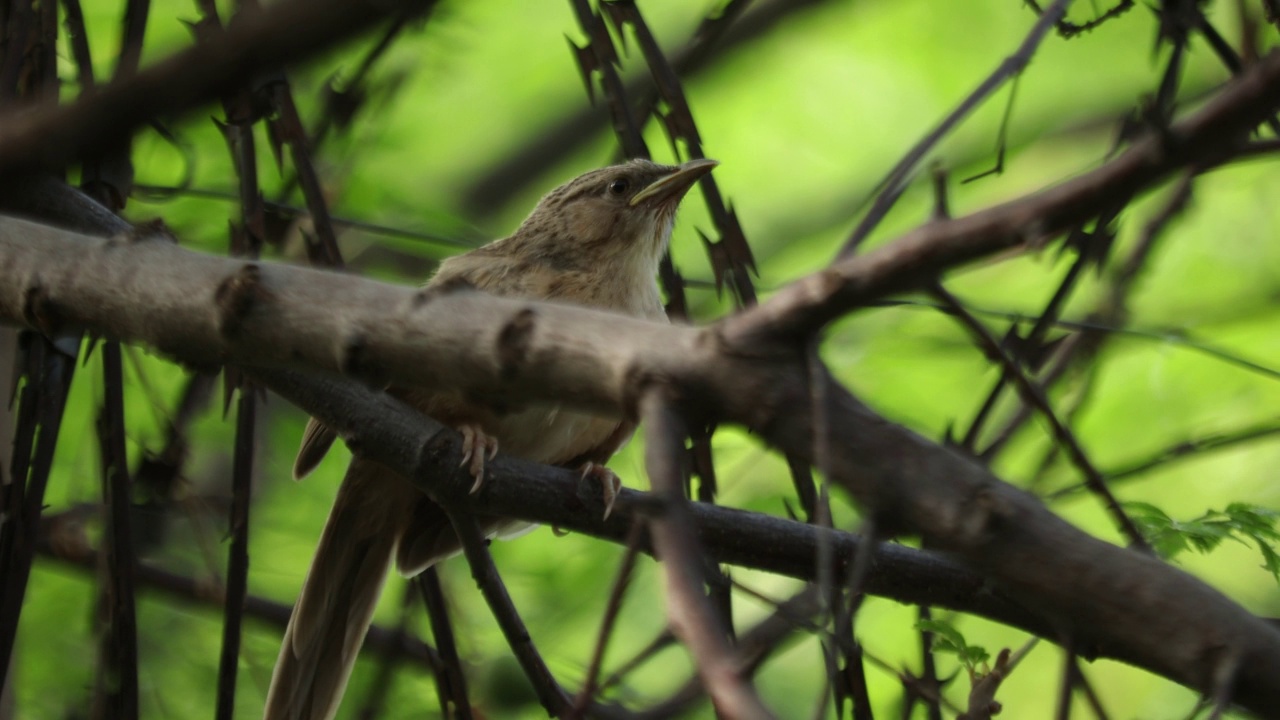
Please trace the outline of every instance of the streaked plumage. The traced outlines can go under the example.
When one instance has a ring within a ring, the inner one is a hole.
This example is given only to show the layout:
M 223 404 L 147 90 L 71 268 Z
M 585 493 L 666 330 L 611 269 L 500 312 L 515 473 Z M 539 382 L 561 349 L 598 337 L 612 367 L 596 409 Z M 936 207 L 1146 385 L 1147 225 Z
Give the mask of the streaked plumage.
M 445 261 L 428 286 L 462 281 L 491 294 L 575 303 L 656 320 L 666 319 L 654 276 L 667 245 L 678 204 L 690 185 L 714 166 L 714 161 L 694 161 L 675 168 L 635 159 L 624 164 L 589 172 L 547 194 L 514 235 Z M 334 717 L 392 560 L 401 574 L 414 575 L 458 550 L 458 543 L 442 510 L 401 477 L 377 463 L 355 457 L 347 471 L 285 635 L 268 696 L 266 717 L 276 720 L 317 720 Z M 545 464 L 579 466 L 587 462 L 604 463 L 634 430 L 630 422 L 585 414 L 554 406 L 535 406 L 504 415 L 468 400 L 461 393 L 392 389 L 393 393 L 437 420 L 453 426 L 477 426 L 498 441 L 503 452 Z M 295 476 L 303 476 L 317 464 L 334 439 L 333 433 L 314 421 L 307 428 L 295 467 Z M 512 521 L 490 519 L 485 530 L 500 531 Z

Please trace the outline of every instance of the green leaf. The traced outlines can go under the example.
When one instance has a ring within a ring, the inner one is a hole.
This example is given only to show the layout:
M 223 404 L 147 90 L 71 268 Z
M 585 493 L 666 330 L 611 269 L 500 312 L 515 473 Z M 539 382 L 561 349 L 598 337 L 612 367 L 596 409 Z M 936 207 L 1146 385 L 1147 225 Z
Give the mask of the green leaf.
M 1263 567 L 1280 583 L 1280 554 L 1273 545 L 1280 540 L 1280 531 L 1275 527 L 1280 520 L 1280 511 L 1245 503 L 1231 503 L 1223 511 L 1209 510 L 1199 517 L 1184 521 L 1175 520 L 1154 505 L 1142 502 L 1123 503 L 1126 510 L 1159 555 L 1169 560 L 1189 549 L 1204 554 L 1216 549 L 1223 541 L 1228 539 L 1248 545 L 1250 540 L 1257 545 L 1264 561 Z
M 915 624 L 916 629 L 933 633 L 932 649 L 938 652 L 944 652 L 956 655 L 961 664 L 965 666 L 971 673 L 985 672 L 985 666 L 990 656 L 987 650 L 980 646 L 969 645 L 962 634 L 955 627 L 944 621 L 936 620 L 920 620 Z
M 1264 542 L 1258 541 L 1258 547 L 1264 559 L 1263 567 L 1270 572 L 1275 580 L 1280 584 L 1280 554 L 1273 548 Z

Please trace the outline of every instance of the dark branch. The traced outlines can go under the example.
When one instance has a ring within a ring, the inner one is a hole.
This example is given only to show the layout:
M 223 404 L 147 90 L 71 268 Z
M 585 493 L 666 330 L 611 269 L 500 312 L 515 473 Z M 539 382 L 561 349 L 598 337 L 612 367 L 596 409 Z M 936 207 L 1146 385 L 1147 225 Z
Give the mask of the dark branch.
M 394 15 L 424 12 L 430 5 L 429 0 L 291 0 L 277 3 L 231 27 L 217 39 L 197 45 L 68 106 L 43 107 L 19 113 L 11 110 L 0 117 L 0 169 L 5 175 L 38 168 L 55 168 L 110 146 L 155 117 L 186 112 L 240 86 L 245 77 L 263 69 L 302 61 L 344 40 L 356 36 L 384 18 Z

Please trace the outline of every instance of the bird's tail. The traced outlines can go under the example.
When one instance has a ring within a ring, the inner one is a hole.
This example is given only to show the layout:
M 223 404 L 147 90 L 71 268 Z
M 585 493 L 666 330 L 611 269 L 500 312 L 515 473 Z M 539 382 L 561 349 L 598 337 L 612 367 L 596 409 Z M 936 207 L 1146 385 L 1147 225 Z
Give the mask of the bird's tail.
M 264 720 L 327 720 L 334 717 L 370 623 L 392 558 L 394 557 L 415 500 L 421 498 L 404 481 L 380 465 L 355 458 L 350 465 L 325 526 L 316 554 L 289 622 L 269 688 Z

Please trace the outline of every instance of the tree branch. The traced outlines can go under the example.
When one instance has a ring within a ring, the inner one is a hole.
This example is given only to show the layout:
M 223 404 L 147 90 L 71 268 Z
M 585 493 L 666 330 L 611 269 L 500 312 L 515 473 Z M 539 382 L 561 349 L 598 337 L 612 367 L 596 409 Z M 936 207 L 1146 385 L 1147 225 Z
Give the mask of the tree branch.
M 725 717 L 762 720 L 773 716 L 764 706 L 753 686 L 746 682 L 728 635 L 728 619 L 717 612 L 703 589 L 707 581 L 700 544 L 693 530 L 693 519 L 684 489 L 687 427 L 670 396 L 659 387 L 647 392 L 641 402 L 646 430 L 646 466 L 658 503 L 649 522 L 650 535 L 664 570 L 669 627 L 693 655 L 698 673 L 719 714 Z
M 314 270 L 204 256 L 183 250 L 160 238 L 96 240 L 13 219 L 0 219 L 0 319 L 42 329 L 75 327 L 152 346 L 190 363 L 286 366 L 341 372 L 375 382 L 453 388 L 512 406 L 541 399 L 617 413 L 629 411 L 655 380 L 679 392 L 683 406 L 705 414 L 689 422 L 724 419 L 746 425 L 774 445 L 811 462 L 814 432 L 804 349 L 760 335 L 750 345 L 728 332 L 743 315 L 704 329 L 653 323 L 576 307 L 488 297 L 472 291 L 424 292 Z M 832 481 L 848 490 L 882 529 L 917 532 L 933 547 L 947 550 L 1010 592 L 1087 655 L 1106 653 L 1211 693 L 1224 662 L 1239 668 L 1234 699 L 1261 712 L 1280 706 L 1280 635 L 1198 580 L 1160 562 L 1095 540 L 1057 518 L 1030 495 L 1002 483 L 984 468 L 877 416 L 829 377 L 824 423 Z M 379 459 L 398 469 L 456 467 L 460 454 L 454 433 L 438 432 L 381 449 Z M 497 514 L 526 518 L 532 490 L 497 466 L 480 494 Z M 444 505 L 466 507 L 469 482 L 456 476 L 442 486 L 425 489 Z M 582 523 L 599 499 L 580 497 L 559 508 L 563 527 Z M 624 536 L 629 518 L 619 511 L 635 498 L 625 492 L 616 506 L 617 536 Z M 304 408 L 328 422 L 350 407 Z M 367 436 L 355 449 L 368 453 Z
M 218 37 L 196 45 L 134 75 L 130 75 L 70 105 L 10 111 L 0 117 L 0 168 L 6 176 L 23 169 L 55 168 L 77 160 L 115 142 L 152 118 L 185 111 L 243 86 L 244 78 L 263 70 L 305 59 L 365 30 L 383 18 L 421 13 L 431 5 L 430 0 L 288 0 L 241 19 Z
M 755 313 L 744 313 L 728 323 L 727 336 L 742 343 L 757 335 L 804 336 L 849 311 L 885 295 L 916 287 L 939 276 L 947 270 L 1011 248 L 1034 249 L 1050 238 L 1098 213 L 1100 209 L 1146 190 L 1179 169 L 1195 163 L 1211 161 L 1247 140 L 1248 132 L 1280 107 L 1280 52 L 1272 52 L 1249 69 L 1194 114 L 1168 128 L 1154 130 L 1121 155 L 1097 169 L 1040 192 L 956 219 L 928 223 L 873 251 L 838 262 L 779 291 Z

